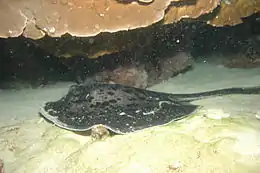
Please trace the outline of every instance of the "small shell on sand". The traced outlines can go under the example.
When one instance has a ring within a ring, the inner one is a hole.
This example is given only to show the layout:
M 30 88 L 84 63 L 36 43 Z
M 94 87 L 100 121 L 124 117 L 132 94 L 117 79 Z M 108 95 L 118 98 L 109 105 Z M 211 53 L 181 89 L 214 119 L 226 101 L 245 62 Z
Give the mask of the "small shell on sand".
M 180 163 L 179 162 L 175 162 L 171 164 L 167 167 L 171 170 L 176 170 L 180 168 Z

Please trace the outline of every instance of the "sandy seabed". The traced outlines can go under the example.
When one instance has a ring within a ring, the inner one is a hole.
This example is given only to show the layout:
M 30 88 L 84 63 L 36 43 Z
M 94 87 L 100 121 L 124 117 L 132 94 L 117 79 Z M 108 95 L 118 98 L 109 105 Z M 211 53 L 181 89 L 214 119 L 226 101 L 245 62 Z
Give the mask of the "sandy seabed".
M 113 173 L 165 173 L 169 172 L 200 173 L 246 173 L 259 173 L 260 167 L 260 95 L 239 95 L 219 96 L 193 102 L 202 106 L 198 111 L 189 117 L 165 126 L 155 127 L 126 135 L 118 135 L 99 141 L 94 141 L 88 136 L 81 135 L 58 128 L 39 117 L 38 112 L 39 108 L 44 102 L 58 99 L 67 92 L 70 83 L 61 83 L 37 89 L 25 89 L 17 91 L 5 90 L 0 91 L 0 157 L 4 162 L 5 173 Z M 260 69 L 228 69 L 207 64 L 197 64 L 194 70 L 152 87 L 151 90 L 173 93 L 191 93 L 231 87 L 252 86 L 260 86 Z

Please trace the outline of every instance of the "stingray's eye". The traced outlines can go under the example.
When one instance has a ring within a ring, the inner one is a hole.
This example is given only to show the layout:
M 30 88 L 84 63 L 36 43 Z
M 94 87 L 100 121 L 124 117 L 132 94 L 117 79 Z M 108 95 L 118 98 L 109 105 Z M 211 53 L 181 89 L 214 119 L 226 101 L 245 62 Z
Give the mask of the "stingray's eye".
M 70 86 L 69 91 L 69 92 L 73 92 L 71 91 L 76 90 L 79 86 L 75 84 L 74 84 Z
M 71 85 L 68 92 L 73 95 L 75 96 L 79 96 L 81 93 L 81 87 L 78 85 Z
M 45 103 L 44 109 L 46 110 L 51 109 L 53 109 L 54 105 L 54 102 L 49 102 Z

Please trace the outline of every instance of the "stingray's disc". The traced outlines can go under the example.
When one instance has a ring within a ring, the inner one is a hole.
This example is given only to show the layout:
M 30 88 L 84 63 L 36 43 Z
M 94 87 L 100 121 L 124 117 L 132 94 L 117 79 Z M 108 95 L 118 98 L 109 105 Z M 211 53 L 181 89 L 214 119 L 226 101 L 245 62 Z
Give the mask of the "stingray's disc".
M 41 107 L 40 111 L 39 111 L 42 116 L 53 123 L 57 126 L 64 129 L 72 131 L 76 131 L 80 132 L 87 131 L 93 128 L 96 124 L 90 127 L 84 128 L 78 128 L 71 125 L 66 124 L 58 120 L 59 119 L 50 115 L 42 108 Z M 100 125 L 104 126 L 103 127 L 112 131 L 119 134 L 126 134 L 119 131 L 116 131 L 110 127 L 102 124 L 98 124 Z
M 63 97 L 59 100 L 54 102 L 47 102 L 40 110 L 41 115 L 58 126 L 62 128 L 74 131 L 85 131 L 91 129 L 94 125 L 101 124 L 105 127 L 117 133 L 123 134 L 155 126 L 167 124 L 171 122 L 185 117 L 194 111 L 199 106 L 173 100 L 172 99 L 170 94 L 156 92 L 118 85 L 110 84 L 97 84 L 89 86 L 80 85 L 71 87 L 67 95 Z

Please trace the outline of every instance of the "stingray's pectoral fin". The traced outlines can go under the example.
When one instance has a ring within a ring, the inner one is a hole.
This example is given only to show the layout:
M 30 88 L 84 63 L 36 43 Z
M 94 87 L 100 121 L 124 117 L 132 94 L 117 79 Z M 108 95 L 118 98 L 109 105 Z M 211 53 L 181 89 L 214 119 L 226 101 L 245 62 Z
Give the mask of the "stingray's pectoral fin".
M 56 110 L 56 111 L 53 109 L 51 109 L 55 107 L 51 107 L 57 104 L 56 102 L 49 102 L 44 105 L 44 106 L 40 108 L 39 112 L 40 116 L 41 116 L 47 121 L 52 123 L 61 128 L 73 131 L 84 131 L 89 130 L 90 127 L 82 126 L 75 126 L 73 121 L 72 121 L 65 116 L 64 113 L 65 112 L 60 112 Z M 50 106 L 51 104 L 52 106 Z
M 54 108 L 55 106 L 55 102 L 49 102 L 45 103 L 40 109 L 39 112 L 40 116 L 41 116 L 50 121 L 54 121 L 52 120 L 55 119 L 55 112 Z
M 200 106 L 191 104 L 184 102 L 161 102 L 159 106 L 161 107 L 160 109 L 166 113 L 171 115 L 172 117 L 173 115 L 173 120 L 178 120 L 184 118 L 188 116 L 192 113 L 196 111 Z

